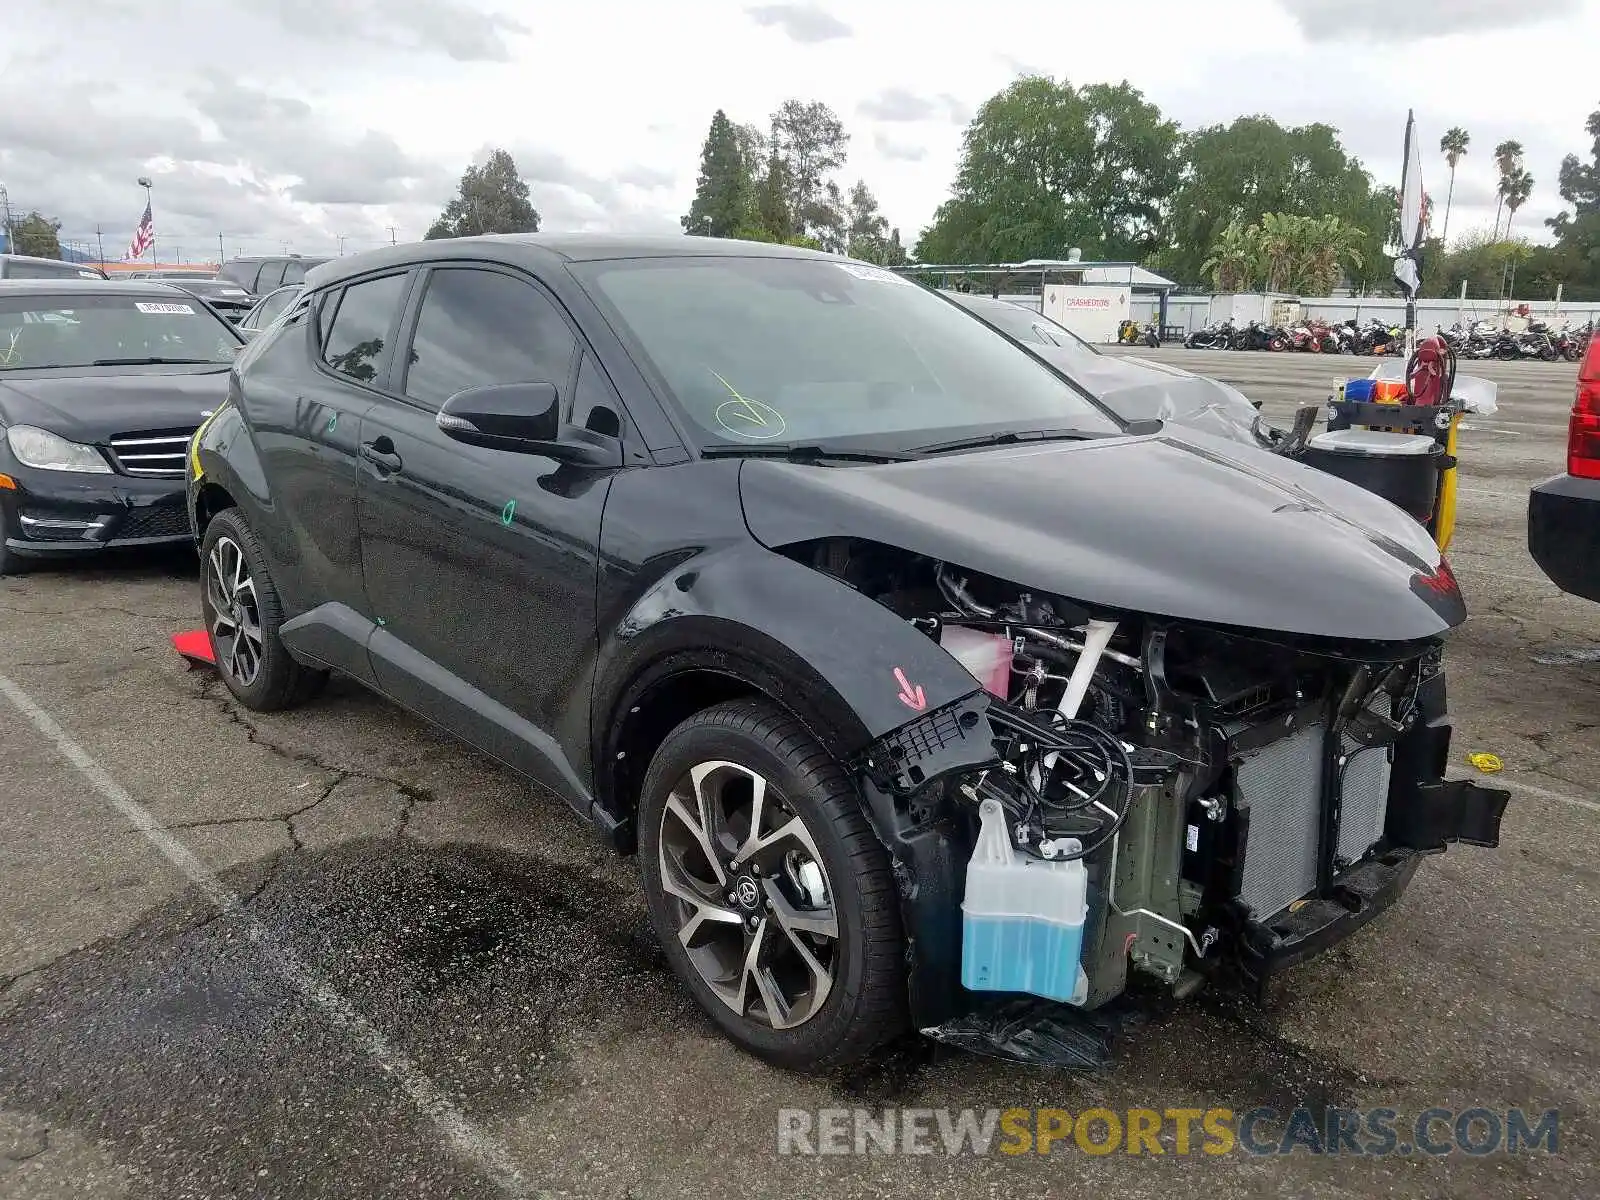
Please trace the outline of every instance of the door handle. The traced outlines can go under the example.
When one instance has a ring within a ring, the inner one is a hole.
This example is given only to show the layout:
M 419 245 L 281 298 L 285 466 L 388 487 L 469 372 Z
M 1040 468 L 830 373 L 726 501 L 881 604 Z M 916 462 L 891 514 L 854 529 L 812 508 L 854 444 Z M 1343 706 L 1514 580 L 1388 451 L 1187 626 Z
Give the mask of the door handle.
M 359 447 L 359 453 L 362 458 L 375 466 L 381 474 L 395 473 L 401 470 L 403 464 L 400 456 L 394 451 L 392 442 L 386 436 L 375 440 L 361 443 Z

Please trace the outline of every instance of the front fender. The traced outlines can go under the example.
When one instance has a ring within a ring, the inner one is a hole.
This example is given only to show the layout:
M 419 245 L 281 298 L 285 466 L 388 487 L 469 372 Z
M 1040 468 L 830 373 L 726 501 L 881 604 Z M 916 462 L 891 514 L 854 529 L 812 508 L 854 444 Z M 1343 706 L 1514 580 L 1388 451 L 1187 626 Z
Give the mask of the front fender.
M 231 394 L 229 400 L 199 427 L 191 441 L 187 471 L 188 504 L 197 539 L 201 536 L 199 499 L 202 491 L 208 483 L 223 489 L 242 507 L 253 528 L 260 528 L 257 516 L 271 506 L 270 492 L 258 452 L 238 406 Z
M 927 636 L 888 609 L 831 577 L 746 539 L 682 561 L 653 581 L 612 630 L 603 631 L 596 694 L 597 729 L 615 726 L 619 702 L 631 684 L 656 663 L 673 658 L 743 676 L 753 673 L 783 689 L 776 697 L 810 719 L 841 761 L 924 713 L 940 709 L 979 690 L 975 678 Z
M 950 814 L 923 809 L 877 784 L 862 760 L 885 746 L 884 738 L 911 725 L 935 714 L 974 730 L 987 700 L 972 675 L 927 636 L 879 604 L 835 579 L 746 539 L 680 561 L 656 579 L 603 638 L 596 685 L 595 760 L 602 773 L 595 816 L 621 849 L 634 843 L 627 774 L 645 769 L 618 757 L 630 724 L 652 691 L 679 673 L 712 671 L 762 691 L 795 712 L 840 763 L 855 769 L 866 816 L 893 861 L 902 923 L 907 939 L 907 979 L 912 1015 L 919 1027 L 939 1024 L 959 1010 L 960 894 L 970 839 Z M 977 763 L 991 754 L 981 737 L 971 737 L 959 748 Z

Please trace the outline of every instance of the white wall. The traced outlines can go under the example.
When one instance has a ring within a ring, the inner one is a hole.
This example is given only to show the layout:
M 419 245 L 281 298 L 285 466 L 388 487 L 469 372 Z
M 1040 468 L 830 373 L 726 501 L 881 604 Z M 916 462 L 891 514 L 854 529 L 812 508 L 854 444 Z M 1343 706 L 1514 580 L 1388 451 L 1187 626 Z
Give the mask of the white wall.
M 1116 343 L 1119 325 L 1130 316 L 1130 290 L 1125 286 L 1046 284 L 1043 294 L 1043 314 L 1091 343 Z
M 1301 299 L 1306 315 L 1337 323 L 1353 318 L 1363 322 L 1372 317 L 1400 324 L 1404 322 L 1404 301 L 1398 298 L 1325 297 Z M 1478 320 L 1504 321 L 1509 306 L 1490 300 L 1467 300 L 1464 306 L 1454 299 L 1426 299 L 1418 301 L 1418 328 L 1431 332 L 1438 326 L 1449 327 L 1459 319 L 1469 323 Z M 1173 295 L 1168 302 L 1168 324 L 1190 331 L 1226 316 L 1234 297 L 1184 296 Z M 1563 301 L 1558 318 L 1552 301 L 1527 301 L 1532 317 L 1557 325 L 1580 324 L 1600 316 L 1600 302 Z M 1153 321 L 1159 308 L 1156 296 L 1135 296 L 1132 301 L 1132 320 Z M 1263 319 L 1258 316 L 1239 316 L 1240 320 Z M 1217 310 L 1218 301 L 1227 301 Z

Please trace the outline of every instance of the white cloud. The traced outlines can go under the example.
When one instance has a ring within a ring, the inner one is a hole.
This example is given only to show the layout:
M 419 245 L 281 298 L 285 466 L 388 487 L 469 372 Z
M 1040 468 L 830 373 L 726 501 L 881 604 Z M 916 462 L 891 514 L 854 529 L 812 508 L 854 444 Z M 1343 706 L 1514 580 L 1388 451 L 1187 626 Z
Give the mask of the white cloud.
M 1532 235 L 1560 205 L 1554 186 L 1561 155 L 1587 147 L 1582 121 L 1596 104 L 1591 57 L 1600 40 L 1600 0 L 1418 0 L 1416 5 L 1365 0 L 1146 1 L 1135 20 L 1085 20 L 1080 6 L 1025 0 L 984 9 L 898 0 L 751 3 L 747 0 L 697 0 L 682 6 L 623 0 L 534 5 L 524 0 L 12 0 L 0 49 L 0 177 L 16 205 L 62 216 L 67 236 L 124 246 L 144 202 L 135 178 L 152 174 L 160 245 L 192 257 L 215 253 L 219 230 L 229 250 L 292 247 L 308 253 L 370 245 L 420 235 L 449 197 L 463 168 L 488 145 L 511 149 L 549 228 L 674 229 L 691 196 L 702 138 L 715 108 L 758 126 L 787 97 L 828 102 L 853 134 L 842 182 L 865 178 L 909 243 L 949 191 L 965 119 L 1019 71 L 1047 71 L 1079 83 L 1129 79 L 1186 128 L 1262 111 L 1288 123 L 1329 122 L 1382 182 L 1398 182 L 1405 108 L 1414 107 L 1428 148 L 1450 124 L 1468 127 L 1474 143 L 1458 174 L 1451 231 L 1488 225 L 1494 214 L 1492 145 L 1508 137 L 1523 141 L 1537 186 L 1516 225 Z M 1447 180 L 1442 157 L 1424 154 L 1425 185 L 1442 202 Z M 1357 27 L 1360 45 L 1325 40 Z M 1450 35 L 1417 45 L 1409 29 Z

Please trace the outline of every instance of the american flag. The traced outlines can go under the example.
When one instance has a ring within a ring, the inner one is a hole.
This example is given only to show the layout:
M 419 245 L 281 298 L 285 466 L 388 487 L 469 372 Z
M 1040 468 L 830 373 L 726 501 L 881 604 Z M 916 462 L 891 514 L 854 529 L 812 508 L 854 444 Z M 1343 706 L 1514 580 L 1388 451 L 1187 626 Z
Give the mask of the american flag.
M 150 205 L 148 201 L 143 215 L 134 235 L 130 246 L 129 257 L 135 259 L 143 255 L 153 244 L 154 240 L 153 217 Z

